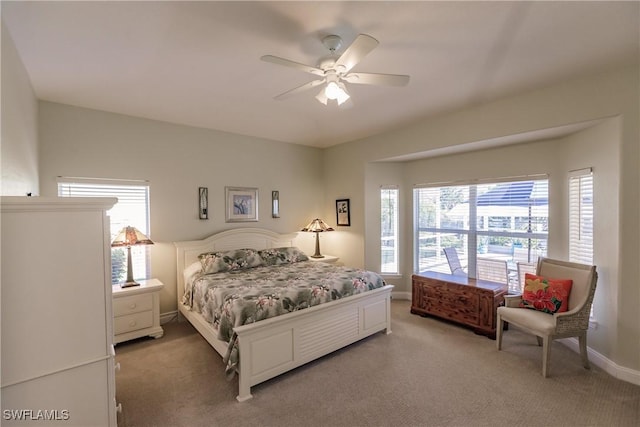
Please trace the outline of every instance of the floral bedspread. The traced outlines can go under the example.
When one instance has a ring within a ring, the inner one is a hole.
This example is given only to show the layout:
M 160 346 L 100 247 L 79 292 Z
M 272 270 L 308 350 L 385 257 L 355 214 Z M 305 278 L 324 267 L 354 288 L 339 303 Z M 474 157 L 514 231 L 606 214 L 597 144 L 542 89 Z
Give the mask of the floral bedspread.
M 337 266 L 320 262 L 305 261 L 279 265 L 266 266 L 208 274 L 197 272 L 185 284 L 184 304 L 190 305 L 192 310 L 201 313 L 205 319 L 217 329 L 219 339 L 230 342 L 227 372 L 235 368 L 237 361 L 237 349 L 233 349 L 235 339 L 233 328 L 313 306 L 385 286 L 382 277 L 374 272 L 349 267 Z

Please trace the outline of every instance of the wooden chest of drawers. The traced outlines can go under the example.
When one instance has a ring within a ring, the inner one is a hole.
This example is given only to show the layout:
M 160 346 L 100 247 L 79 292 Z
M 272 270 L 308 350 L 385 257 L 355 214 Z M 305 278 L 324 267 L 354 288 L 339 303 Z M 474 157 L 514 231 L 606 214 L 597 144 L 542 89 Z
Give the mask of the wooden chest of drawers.
M 507 293 L 507 285 L 446 274 L 428 272 L 412 276 L 412 297 L 411 314 L 432 315 L 468 326 L 477 333 L 495 339 L 496 331 L 496 311 L 498 306 L 502 304 Z

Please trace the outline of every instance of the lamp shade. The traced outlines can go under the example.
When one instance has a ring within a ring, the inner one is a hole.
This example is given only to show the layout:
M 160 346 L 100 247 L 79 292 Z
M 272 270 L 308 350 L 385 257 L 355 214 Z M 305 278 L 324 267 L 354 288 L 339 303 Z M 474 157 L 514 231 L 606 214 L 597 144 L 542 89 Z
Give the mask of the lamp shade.
M 111 244 L 112 247 L 127 247 L 127 279 L 125 283 L 121 284 L 121 287 L 139 286 L 139 283 L 135 282 L 133 278 L 132 260 L 131 253 L 131 246 L 136 245 L 146 245 L 155 244 L 148 237 L 134 227 L 125 226 L 113 240 Z
M 328 226 L 322 219 L 317 218 L 313 220 L 300 231 L 312 232 L 315 232 L 334 231 L 334 229 Z
M 315 258 L 321 258 L 325 257 L 320 253 L 319 237 L 318 233 L 328 231 L 334 231 L 334 229 L 326 224 L 322 219 L 317 218 L 313 220 L 300 231 L 311 232 L 316 232 L 316 238 L 315 253 L 310 257 Z
M 142 245 L 155 244 L 147 236 L 134 227 L 128 226 L 123 228 L 113 240 L 111 244 L 112 247 L 116 247 L 138 245 Z

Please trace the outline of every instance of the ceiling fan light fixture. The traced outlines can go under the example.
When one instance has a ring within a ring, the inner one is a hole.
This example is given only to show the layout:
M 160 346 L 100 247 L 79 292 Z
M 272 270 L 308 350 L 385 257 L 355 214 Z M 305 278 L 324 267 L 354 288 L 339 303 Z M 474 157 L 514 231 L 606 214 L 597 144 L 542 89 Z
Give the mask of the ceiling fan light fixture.
M 320 90 L 320 92 L 316 95 L 316 99 L 321 103 L 325 105 L 328 105 L 328 99 L 325 93 L 325 88 L 324 88 Z
M 345 102 L 350 98 L 350 96 L 346 90 L 346 89 L 343 83 L 338 83 L 339 90 L 336 99 L 338 103 L 338 105 L 342 105 Z
M 324 101 L 317 97 L 320 101 L 326 105 L 326 100 L 328 99 L 337 101 L 338 105 L 340 105 L 346 101 L 351 97 L 347 92 L 345 87 L 343 83 L 339 82 L 332 81 L 327 84 L 324 90 Z
M 341 90 L 337 83 L 332 81 L 328 83 L 325 89 L 325 93 L 328 99 L 334 100 L 338 98 L 340 94 Z

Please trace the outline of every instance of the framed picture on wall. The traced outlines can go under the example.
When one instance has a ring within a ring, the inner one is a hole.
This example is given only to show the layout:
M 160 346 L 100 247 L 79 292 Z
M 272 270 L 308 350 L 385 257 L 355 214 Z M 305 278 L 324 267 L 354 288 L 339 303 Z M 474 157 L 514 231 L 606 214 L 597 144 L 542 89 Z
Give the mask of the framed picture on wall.
M 225 196 L 226 200 L 225 219 L 226 222 L 239 222 L 258 221 L 258 188 L 236 187 L 225 187 Z
M 340 199 L 336 201 L 336 212 L 337 218 L 336 222 L 338 226 L 350 226 L 350 199 Z

